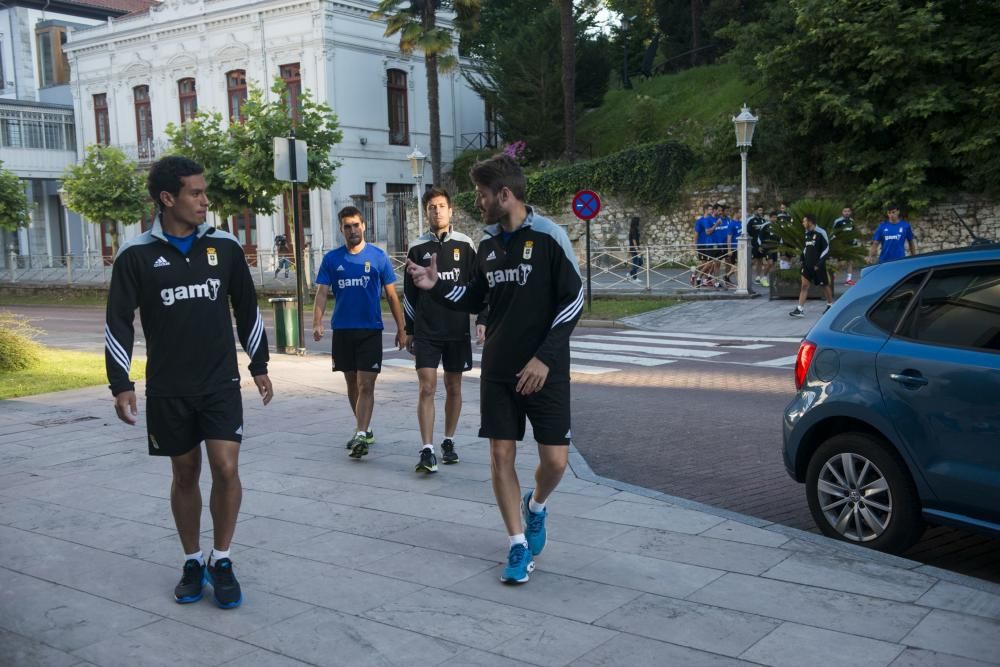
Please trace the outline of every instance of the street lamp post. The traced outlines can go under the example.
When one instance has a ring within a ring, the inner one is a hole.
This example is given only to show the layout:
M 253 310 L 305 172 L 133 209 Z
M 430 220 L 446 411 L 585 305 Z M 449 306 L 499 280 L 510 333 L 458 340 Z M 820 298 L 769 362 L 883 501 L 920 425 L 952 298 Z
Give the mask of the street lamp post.
M 747 195 L 748 153 L 751 146 L 755 127 L 758 118 L 753 115 L 748 107 L 744 104 L 739 115 L 732 118 L 735 128 L 737 144 L 741 154 L 741 217 L 744 226 L 739 238 L 737 247 L 738 257 L 737 271 L 738 275 L 737 288 L 737 293 L 747 295 L 752 294 L 750 277 L 751 261 L 749 254 L 750 242 L 746 227 Z
M 422 235 L 423 221 L 423 214 L 422 195 L 423 193 L 422 184 L 427 156 L 420 152 L 415 145 L 413 152 L 406 157 L 410 160 L 411 172 L 416 183 L 417 191 L 418 225 L 418 236 Z
M 628 53 L 627 46 L 628 32 L 631 27 L 631 22 L 632 18 L 627 15 L 623 15 L 621 19 L 622 38 L 623 48 L 623 64 L 622 75 L 623 89 L 629 90 L 633 88 L 632 84 L 629 77 L 628 68 Z

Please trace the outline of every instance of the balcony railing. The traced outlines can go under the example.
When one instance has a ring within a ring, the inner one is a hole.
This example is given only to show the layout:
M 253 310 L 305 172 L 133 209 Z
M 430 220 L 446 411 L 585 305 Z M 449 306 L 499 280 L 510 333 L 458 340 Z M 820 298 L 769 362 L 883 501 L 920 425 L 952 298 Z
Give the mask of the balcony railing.
M 166 153 L 168 146 L 167 142 L 160 140 L 152 140 L 152 139 L 136 144 L 122 144 L 118 146 L 123 152 L 128 159 L 135 161 L 141 164 L 147 164 L 154 161 L 158 157 Z

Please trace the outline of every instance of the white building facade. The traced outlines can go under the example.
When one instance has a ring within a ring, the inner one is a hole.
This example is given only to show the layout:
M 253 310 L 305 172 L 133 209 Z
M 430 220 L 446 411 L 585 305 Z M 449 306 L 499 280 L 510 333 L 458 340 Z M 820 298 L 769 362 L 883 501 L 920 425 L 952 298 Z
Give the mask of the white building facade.
M 302 193 L 299 204 L 307 239 L 314 248 L 330 248 L 340 243 L 335 212 L 350 203 L 365 209 L 370 238 L 391 251 L 405 250 L 407 241 L 401 219 L 414 194 L 414 182 L 407 157 L 417 145 L 425 154 L 430 146 L 425 64 L 422 55 L 403 56 L 396 38 L 384 38 L 385 23 L 369 18 L 377 3 L 371 0 L 166 0 L 145 13 L 112 20 L 92 28 L 74 31 L 65 47 L 69 59 L 79 155 L 88 144 L 101 143 L 120 146 L 130 158 L 147 165 L 166 149 L 166 124 L 179 124 L 196 111 L 216 111 L 237 123 L 249 84 L 269 91 L 275 77 L 281 76 L 289 86 L 309 90 L 314 100 L 327 102 L 337 115 L 344 140 L 332 150 L 340 164 L 332 188 Z M 458 71 L 440 76 L 442 160 L 446 165 L 465 147 L 478 141 L 486 125 L 484 105 Z M 249 256 L 269 255 L 275 234 L 286 233 L 292 197 L 285 196 L 275 216 L 245 214 L 229 220 L 209 220 L 239 236 Z M 126 227 L 123 239 L 140 233 L 143 223 Z M 109 238 L 95 239 L 105 253 L 110 253 Z
M 79 217 L 61 207 L 58 195 L 59 180 L 66 167 L 76 162 L 79 146 L 76 134 L 68 62 L 61 48 L 72 31 L 105 22 L 109 17 L 123 15 L 127 10 L 60 0 L 8 0 L 0 4 L 0 160 L 4 169 L 12 172 L 21 179 L 31 205 L 31 224 L 15 231 L 0 231 L 0 267 L 51 267 L 82 259 L 86 249 L 86 228 Z

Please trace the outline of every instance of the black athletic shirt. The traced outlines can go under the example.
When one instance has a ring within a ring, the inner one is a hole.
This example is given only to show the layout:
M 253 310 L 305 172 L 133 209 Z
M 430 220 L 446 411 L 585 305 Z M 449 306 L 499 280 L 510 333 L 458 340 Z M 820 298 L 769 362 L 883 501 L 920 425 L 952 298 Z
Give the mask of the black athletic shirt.
M 827 233 L 822 227 L 817 226 L 812 230 L 806 231 L 804 238 L 804 246 L 801 257 L 801 260 L 804 266 L 814 267 L 826 260 L 829 249 L 829 243 Z
M 431 297 L 415 286 L 409 274 L 404 272 L 404 286 L 403 305 L 406 334 L 434 340 L 464 340 L 470 336 L 469 317 L 467 313 L 449 308 Z M 422 266 L 428 266 L 432 256 L 436 255 L 439 278 L 456 282 L 469 281 L 476 267 L 476 250 L 471 238 L 458 232 L 448 231 L 440 238 L 429 231 L 422 235 L 410 246 L 407 259 Z M 481 316 L 476 322 L 485 324 L 485 317 Z
M 146 342 L 146 396 L 199 396 L 238 386 L 240 381 L 233 332 L 233 314 L 241 344 L 251 359 L 249 369 L 252 375 L 266 374 L 269 356 L 266 332 L 256 300 L 256 292 L 242 247 L 234 236 L 205 224 L 199 226 L 191 249 L 186 256 L 167 241 L 157 216 L 151 229 L 120 247 L 113 266 L 106 315 L 106 367 L 112 393 L 116 395 L 135 386 L 128 378 L 134 343 L 134 312 L 138 307 Z
M 431 291 L 434 297 L 456 309 L 475 313 L 486 298 L 488 303 L 486 338 L 482 361 L 482 378 L 496 382 L 517 382 L 516 374 L 535 356 L 549 367 L 547 382 L 569 381 L 569 337 L 582 311 L 584 294 L 577 260 L 565 231 L 550 220 L 535 214 L 529 206 L 526 221 L 504 242 L 500 225 L 487 226 L 478 249 L 475 270 L 466 284 L 440 279 Z

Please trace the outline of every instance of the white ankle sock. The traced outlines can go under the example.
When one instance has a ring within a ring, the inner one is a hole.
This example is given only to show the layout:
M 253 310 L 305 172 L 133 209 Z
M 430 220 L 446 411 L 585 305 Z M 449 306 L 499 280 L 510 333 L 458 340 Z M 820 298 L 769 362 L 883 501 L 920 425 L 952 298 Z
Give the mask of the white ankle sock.
M 541 504 L 536 502 L 534 498 L 533 492 L 528 502 L 528 508 L 530 512 L 536 514 L 544 512 L 545 508 L 544 502 Z
M 230 550 L 220 551 L 214 548 L 209 559 L 209 564 L 215 565 L 221 559 L 230 557 Z
M 197 561 L 201 565 L 205 564 L 203 553 L 200 549 L 199 551 L 191 554 L 184 554 L 185 562 L 192 559 Z
M 518 534 L 509 536 L 509 546 L 513 547 L 516 544 L 527 544 L 527 540 L 523 532 Z
M 434 447 L 432 443 L 427 443 L 423 445 L 422 450 L 427 450 L 429 449 L 433 454 L 434 448 Z
M 366 436 L 366 431 L 364 430 L 360 430 L 355 434 L 364 437 Z
M 853 273 L 847 273 L 846 280 L 852 280 Z

